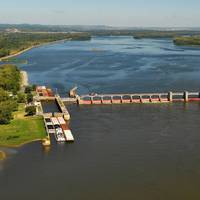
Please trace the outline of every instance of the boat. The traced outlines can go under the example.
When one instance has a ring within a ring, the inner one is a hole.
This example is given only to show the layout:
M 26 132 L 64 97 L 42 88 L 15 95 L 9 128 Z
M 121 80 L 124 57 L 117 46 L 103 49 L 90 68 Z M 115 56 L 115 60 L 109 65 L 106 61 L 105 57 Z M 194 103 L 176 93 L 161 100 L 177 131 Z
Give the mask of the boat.
M 54 126 L 59 125 L 59 123 L 56 117 L 51 117 L 51 121 Z
M 62 124 L 66 124 L 66 122 L 63 117 L 57 117 L 57 119 L 60 125 Z
M 72 134 L 72 133 L 63 117 L 59 117 L 57 118 L 60 125 L 60 127 L 61 127 L 65 137 L 66 141 L 71 142 L 75 141 L 74 140 L 74 138 Z
M 49 133 L 50 134 L 55 133 L 54 125 L 53 124 L 51 118 L 45 117 L 44 120 L 45 126 L 48 134 Z
M 67 141 L 70 142 L 74 142 L 74 138 L 72 134 L 71 130 L 67 129 L 69 130 L 64 130 L 64 134 Z
M 65 136 L 63 133 L 62 129 L 57 118 L 56 117 L 52 117 L 51 120 L 53 124 L 55 131 L 55 137 L 58 142 L 62 142 L 66 141 Z
M 59 142 L 65 142 L 66 141 L 65 137 L 61 128 L 56 128 L 55 131 L 55 137 L 58 143 Z

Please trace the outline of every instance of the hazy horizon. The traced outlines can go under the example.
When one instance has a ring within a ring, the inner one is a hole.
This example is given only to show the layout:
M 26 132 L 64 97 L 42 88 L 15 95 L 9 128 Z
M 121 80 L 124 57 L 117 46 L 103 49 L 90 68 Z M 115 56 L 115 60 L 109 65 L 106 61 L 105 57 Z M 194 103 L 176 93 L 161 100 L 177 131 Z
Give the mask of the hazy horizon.
M 172 28 L 177 29 L 175 28 L 180 29 L 189 28 L 193 29 L 194 27 L 194 29 L 198 28 L 199 30 L 200 26 L 200 25 L 198 26 L 184 26 L 186 27 L 182 26 L 117 26 L 101 24 L 97 25 L 99 24 L 49 24 L 33 23 L 0 23 L 0 25 L 28 25 L 32 26 L 36 25 L 47 26 L 67 26 L 65 27 L 70 26 L 68 27 L 72 26 L 73 27 L 77 26 L 88 27 L 86 26 L 91 27 L 101 27 L 120 28 L 124 29 L 128 28 L 132 29 L 136 28 L 134 29 L 141 29 L 139 28 L 144 29 L 142 28 L 147 29 L 155 28 L 166 29 L 174 29 Z
M 98 1 L 87 0 L 83 1 L 79 0 L 65 0 L 49 1 L 45 0 L 41 1 L 37 0 L 32 1 L 18 0 L 10 0 L 12 1 L 2 2 L 0 9 L 1 14 L 0 21 L 1 24 L 30 24 L 53 25 L 87 25 L 85 26 L 94 25 L 101 25 L 117 27 L 200 27 L 199 19 L 200 15 L 199 11 L 200 7 L 200 2 L 197 0 L 168 0 L 167 2 L 163 0 L 124 0 L 123 3 L 118 0 L 112 0 L 108 1 L 104 0 Z

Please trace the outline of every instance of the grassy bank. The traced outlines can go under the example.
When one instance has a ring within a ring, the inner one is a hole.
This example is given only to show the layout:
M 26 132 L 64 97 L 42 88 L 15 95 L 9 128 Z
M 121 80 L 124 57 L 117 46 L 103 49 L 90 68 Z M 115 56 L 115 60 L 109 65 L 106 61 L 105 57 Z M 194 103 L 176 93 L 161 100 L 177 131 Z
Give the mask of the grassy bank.
M 14 118 L 9 125 L 1 125 L 0 130 L 0 146 L 6 146 L 17 147 L 29 142 L 42 139 L 45 138 L 46 134 L 44 126 L 42 117 L 35 116 L 33 117 L 26 117 L 25 115 L 25 111 L 24 104 L 19 104 L 19 108 L 17 112 L 14 112 Z
M 200 46 L 200 36 L 192 36 L 188 37 L 176 37 L 174 40 L 174 44 L 178 45 L 193 46 Z

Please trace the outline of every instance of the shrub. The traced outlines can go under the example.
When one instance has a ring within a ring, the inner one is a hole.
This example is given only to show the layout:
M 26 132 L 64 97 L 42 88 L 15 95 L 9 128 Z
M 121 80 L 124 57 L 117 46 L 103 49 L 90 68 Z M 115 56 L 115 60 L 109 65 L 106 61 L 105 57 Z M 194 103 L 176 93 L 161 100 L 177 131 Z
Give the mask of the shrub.
M 0 105 L 0 124 L 8 124 L 12 118 L 12 110 L 9 106 L 8 102 L 4 101 L 6 102 L 1 102 Z
M 27 116 L 32 116 L 36 114 L 36 107 L 34 106 L 27 106 L 25 110 L 27 114 Z
M 25 93 L 31 93 L 32 89 L 32 86 L 26 86 L 25 89 Z
M 17 102 L 20 103 L 25 103 L 26 101 L 26 97 L 24 93 L 20 92 L 18 92 L 17 97 Z
M 34 84 L 32 86 L 32 91 L 35 91 L 37 86 Z
M 9 98 L 8 92 L 7 92 L 1 88 L 0 89 L 0 102 L 8 100 Z
M 30 93 L 28 93 L 27 96 L 27 102 L 30 103 L 33 101 L 33 95 Z

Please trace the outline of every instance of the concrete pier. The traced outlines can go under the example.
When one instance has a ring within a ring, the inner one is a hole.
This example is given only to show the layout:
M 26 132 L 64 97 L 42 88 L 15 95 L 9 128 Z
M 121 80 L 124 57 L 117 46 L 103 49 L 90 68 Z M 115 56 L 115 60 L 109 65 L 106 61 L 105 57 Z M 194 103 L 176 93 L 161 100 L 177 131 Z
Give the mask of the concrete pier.
M 184 93 L 184 101 L 187 102 L 189 101 L 189 94 L 186 90 Z
M 68 121 L 69 119 L 70 121 L 70 115 L 63 102 L 59 95 L 56 95 L 55 97 L 56 101 L 60 108 L 63 115 L 64 119 Z
M 42 101 L 55 101 L 57 104 L 61 112 L 62 113 L 56 114 L 63 116 L 66 121 L 70 120 L 70 115 L 66 107 L 65 106 L 64 101 L 69 102 L 73 102 L 73 103 L 77 101 L 77 99 L 75 98 L 64 98 L 62 99 L 58 94 L 56 95 L 53 94 L 52 90 L 48 88 L 45 86 L 39 86 L 36 89 L 36 93 L 38 94 L 34 97 L 34 101 L 37 106 L 37 112 L 39 115 L 43 115 L 44 113 L 42 109 L 41 102 Z M 74 90 L 75 92 L 75 87 Z
M 171 92 L 168 93 L 168 98 L 169 102 L 172 102 L 173 100 L 173 93 Z
M 69 91 L 69 96 L 73 98 L 76 97 L 77 93 L 78 86 L 77 88 L 77 86 L 73 88 Z

